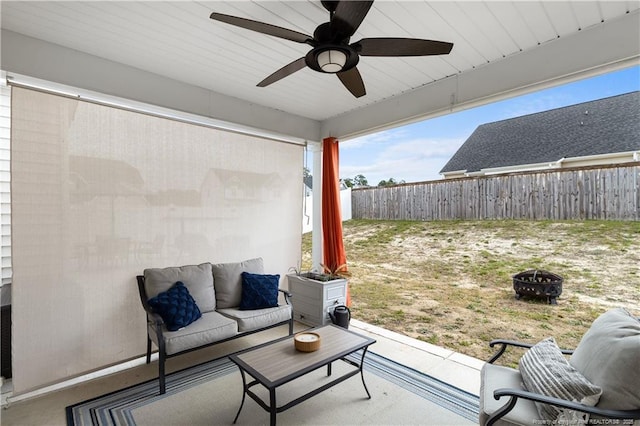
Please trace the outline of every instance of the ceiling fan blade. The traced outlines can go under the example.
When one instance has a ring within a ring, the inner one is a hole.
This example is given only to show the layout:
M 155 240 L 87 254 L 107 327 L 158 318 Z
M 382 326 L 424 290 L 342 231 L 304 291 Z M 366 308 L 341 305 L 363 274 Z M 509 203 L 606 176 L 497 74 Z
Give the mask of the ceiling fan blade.
M 211 19 L 265 34 L 285 39 L 300 43 L 306 43 L 309 41 L 313 40 L 313 37 L 296 31 L 269 24 L 243 18 L 227 15 L 213 12 L 210 16 Z
M 362 78 L 356 66 L 346 71 L 336 73 L 338 77 L 345 87 L 357 98 L 364 96 L 366 92 Z
M 256 85 L 259 87 L 265 87 L 281 79 L 298 71 L 306 66 L 305 58 L 303 57 L 292 62 L 273 73 L 269 76 Z
M 419 56 L 449 54 L 453 47 L 453 43 L 438 41 L 420 39 L 402 38 L 366 38 L 350 45 L 362 56 L 386 56 L 390 57 L 401 56 Z
M 338 3 L 331 20 L 331 31 L 334 36 L 339 36 L 340 39 L 352 36 L 356 31 L 364 19 L 373 4 L 373 1 L 353 1 L 343 0 Z

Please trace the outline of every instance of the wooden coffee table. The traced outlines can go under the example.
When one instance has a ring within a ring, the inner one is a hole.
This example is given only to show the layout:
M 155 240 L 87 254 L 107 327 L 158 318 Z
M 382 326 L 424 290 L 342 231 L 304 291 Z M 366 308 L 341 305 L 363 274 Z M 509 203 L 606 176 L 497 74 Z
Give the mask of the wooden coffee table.
M 319 349 L 313 352 L 300 352 L 295 349 L 292 335 L 287 337 L 254 347 L 229 356 L 230 360 L 239 366 L 243 382 L 243 395 L 241 404 L 233 423 L 237 422 L 247 394 L 264 409 L 270 413 L 270 425 L 276 425 L 276 414 L 286 410 L 359 373 L 365 390 L 370 400 L 371 396 L 364 381 L 363 368 L 364 359 L 368 348 L 375 340 L 355 333 L 334 325 L 327 325 L 322 327 L 306 330 L 319 334 L 321 338 L 321 344 Z M 341 360 L 356 367 L 327 383 L 310 391 L 280 407 L 276 406 L 276 392 L 277 388 L 315 370 L 327 366 L 327 375 L 332 376 L 331 363 L 337 360 Z M 269 392 L 269 399 L 268 404 L 250 389 L 257 385 L 263 385 Z M 345 357 L 359 350 L 363 350 L 359 363 Z M 252 382 L 247 382 L 246 374 L 253 378 Z

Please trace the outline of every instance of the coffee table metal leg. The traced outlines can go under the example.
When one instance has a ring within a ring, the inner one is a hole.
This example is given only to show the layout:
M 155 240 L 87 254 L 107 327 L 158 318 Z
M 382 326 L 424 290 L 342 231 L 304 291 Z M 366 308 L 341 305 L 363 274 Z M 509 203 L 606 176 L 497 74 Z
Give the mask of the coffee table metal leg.
M 363 385 L 368 396 L 368 399 L 371 399 L 371 396 L 366 385 L 364 377 L 364 372 L 363 368 L 364 364 L 364 360 L 368 349 L 366 346 L 363 350 L 362 356 L 360 364 L 360 372 Z
M 275 426 L 276 424 L 276 416 L 277 412 L 276 399 L 276 389 L 274 388 L 269 390 L 270 396 L 270 424 L 271 426 Z
M 234 419 L 233 424 L 235 424 L 243 407 L 244 401 L 245 403 L 245 398 L 248 390 L 246 382 L 245 373 L 243 369 L 239 367 L 239 369 L 241 373 L 243 385 L 243 389 L 242 400 L 240 406 L 236 415 Z

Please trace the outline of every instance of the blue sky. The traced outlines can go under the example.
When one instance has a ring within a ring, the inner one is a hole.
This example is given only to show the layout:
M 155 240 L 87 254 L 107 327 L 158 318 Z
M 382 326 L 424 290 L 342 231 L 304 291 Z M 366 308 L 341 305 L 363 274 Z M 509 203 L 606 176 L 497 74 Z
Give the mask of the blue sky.
M 393 178 L 398 181 L 414 182 L 441 179 L 439 172 L 457 150 L 479 125 L 612 96 L 633 91 L 640 90 L 640 66 L 636 66 L 626 69 L 494 103 L 384 131 L 340 143 L 340 177 L 344 179 L 361 174 L 367 178 L 369 185 L 375 186 L 382 180 Z

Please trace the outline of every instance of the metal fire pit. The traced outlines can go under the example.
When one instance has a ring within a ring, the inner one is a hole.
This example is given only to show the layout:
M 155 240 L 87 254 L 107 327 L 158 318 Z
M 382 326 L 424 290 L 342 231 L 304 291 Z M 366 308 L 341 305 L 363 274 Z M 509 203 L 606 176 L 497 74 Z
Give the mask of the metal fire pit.
M 546 297 L 549 304 L 557 304 L 556 298 L 560 296 L 562 292 L 562 288 L 563 278 L 556 274 L 542 270 L 528 270 L 515 275 L 513 278 L 513 286 L 516 293 L 516 299 L 520 299 L 522 295 L 538 297 Z

